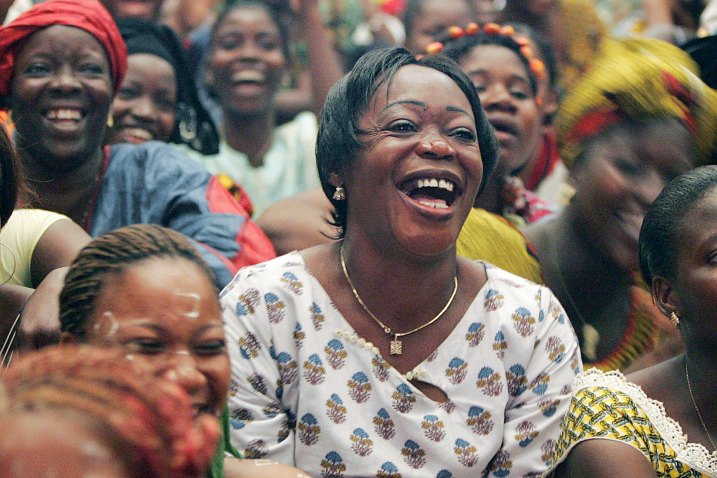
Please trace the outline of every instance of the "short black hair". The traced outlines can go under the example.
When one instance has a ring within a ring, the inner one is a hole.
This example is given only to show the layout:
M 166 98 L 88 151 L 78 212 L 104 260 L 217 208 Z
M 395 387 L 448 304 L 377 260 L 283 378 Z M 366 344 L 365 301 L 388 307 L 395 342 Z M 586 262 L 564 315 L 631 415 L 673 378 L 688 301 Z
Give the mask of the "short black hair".
M 449 76 L 463 92 L 470 103 L 475 120 L 478 139 L 484 170 L 481 185 L 481 190 L 496 164 L 499 153 L 499 145 L 481 106 L 475 87 L 470 79 L 455 62 L 441 55 L 430 55 L 418 59 L 406 49 L 398 47 L 373 50 L 364 55 L 356 64 L 353 69 L 331 88 L 326 101 L 320 118 L 316 150 L 317 165 L 322 188 L 334 207 L 334 225 L 340 228 L 340 235 L 343 236 L 346 219 L 347 201 L 337 201 L 332 198 L 334 187 L 330 182 L 331 173 L 343 173 L 352 163 L 357 151 L 363 147 L 362 142 L 358 139 L 360 118 L 381 85 L 388 82 L 389 86 L 398 69 L 408 65 L 415 65 L 434 69 Z
M 672 279 L 676 277 L 678 248 L 681 241 L 681 230 L 685 219 L 697 204 L 717 187 L 717 165 L 710 165 L 693 169 L 675 179 L 666 186 L 656 199 L 644 219 L 640 233 L 639 248 L 641 270 L 646 283 L 651 286 L 653 281 L 656 276 Z

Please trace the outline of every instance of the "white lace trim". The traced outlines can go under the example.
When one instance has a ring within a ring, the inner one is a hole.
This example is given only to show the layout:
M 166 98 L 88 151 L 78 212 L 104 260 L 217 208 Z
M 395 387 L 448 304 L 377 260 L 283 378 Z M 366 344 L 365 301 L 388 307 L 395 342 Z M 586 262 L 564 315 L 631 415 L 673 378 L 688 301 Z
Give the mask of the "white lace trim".
M 711 453 L 701 444 L 689 442 L 680 425 L 677 421 L 667 416 L 664 406 L 661 402 L 647 397 L 641 387 L 626 380 L 623 374 L 618 371 L 603 372 L 597 369 L 592 368 L 577 376 L 573 383 L 573 393 L 588 387 L 606 387 L 620 392 L 630 397 L 645 413 L 654 427 L 665 441 L 675 452 L 678 459 L 692 468 L 712 477 L 717 477 L 717 452 Z

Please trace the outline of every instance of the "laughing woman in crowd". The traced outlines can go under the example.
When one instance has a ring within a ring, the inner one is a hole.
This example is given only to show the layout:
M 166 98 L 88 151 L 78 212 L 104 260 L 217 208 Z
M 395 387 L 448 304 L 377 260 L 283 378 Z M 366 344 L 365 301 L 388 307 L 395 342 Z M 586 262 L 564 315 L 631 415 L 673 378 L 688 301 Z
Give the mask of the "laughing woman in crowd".
M 226 283 L 241 266 L 265 260 L 275 255 L 265 236 L 250 220 L 247 214 L 209 173 L 166 144 L 151 142 L 138 146 L 126 144 L 102 147 L 113 96 L 122 84 L 127 65 L 125 46 L 113 20 L 99 2 L 92 0 L 50 0 L 36 5 L 0 31 L 0 96 L 10 108 L 16 131 L 16 144 L 27 172 L 28 181 L 36 196 L 30 205 L 66 214 L 93 236 L 133 223 L 155 223 L 175 229 L 191 238 L 215 271 L 220 284 Z
M 607 373 L 590 370 L 576 380 L 574 396 L 555 450 L 555 464 L 561 463 L 556 472 L 557 477 L 628 477 L 632 478 L 717 477 L 717 407 L 713 393 L 717 386 L 716 357 L 717 334 L 714 317 L 717 282 L 715 264 L 717 246 L 717 166 L 705 166 L 689 172 L 669 184 L 655 201 L 644 220 L 640 236 L 640 263 L 644 278 L 651 287 L 652 297 L 660 310 L 681 331 L 686 350 L 685 354 L 626 377 L 617 372 Z
M 480 189 L 497 160 L 498 146 L 472 83 L 454 62 L 434 55 L 418 60 L 404 48 L 369 52 L 330 92 L 319 127 L 317 158 L 323 189 L 335 208 L 342 239 L 242 270 L 221 297 L 232 370 L 229 404 L 232 444 L 249 457 L 266 457 L 301 468 L 310 475 L 327 477 L 386 476 L 442 477 L 476 475 L 523 476 L 545 470 L 575 373 L 581 369 L 576 339 L 563 310 L 550 291 L 483 262 L 474 262 L 456 255 L 456 239 Z
M 638 234 L 645 213 L 659 193 L 671 179 L 710 160 L 716 137 L 714 118 L 717 113 L 716 94 L 697 77 L 695 63 L 678 48 L 660 41 L 633 39 L 606 43 L 602 56 L 590 72 L 576 83 L 561 103 L 556 121 L 561 157 L 570 170 L 570 181 L 575 190 L 572 200 L 558 216 L 525 229 L 525 233 L 535 248 L 545 280 L 566 309 L 578 333 L 585 364 L 605 369 L 634 370 L 665 360 L 681 352 L 679 336 L 655 307 L 638 274 Z
M 185 145 L 203 154 L 215 154 L 218 150 L 218 133 L 209 115 L 199 100 L 195 85 L 187 73 L 189 69 L 185 51 L 175 33 L 167 26 L 140 19 L 117 19 L 117 25 L 127 48 L 128 58 L 127 71 L 112 104 L 112 125 L 108 130 L 108 144 L 128 143 L 139 144 L 153 140 Z
M 211 44 L 207 60 L 207 84 L 220 105 L 222 113 L 221 141 L 218 154 L 210 156 L 191 155 L 214 174 L 225 174 L 248 193 L 257 215 L 278 200 L 319 186 L 314 153 L 317 127 L 316 116 L 321 109 L 328 90 L 341 76 L 341 70 L 334 52 L 326 35 L 316 0 L 302 0 L 298 2 L 297 15 L 306 38 L 310 66 L 313 101 L 312 111 L 301 113 L 285 124 L 277 126 L 276 96 L 286 74 L 289 60 L 289 30 L 282 19 L 287 15 L 276 4 L 254 0 L 229 1 L 212 27 Z
M 158 380 L 170 379 L 180 385 L 190 397 L 195 419 L 220 418 L 225 411 L 230 369 L 213 273 L 189 241 L 176 231 L 155 225 L 139 224 L 121 228 L 98 237 L 82 250 L 68 271 L 60 299 L 60 315 L 63 344 L 80 344 L 103 348 L 118 348 L 135 361 L 142 361 Z M 232 477 L 259 478 L 268 475 L 280 478 L 296 477 L 298 471 L 285 466 L 264 462 L 262 467 L 254 466 L 255 462 L 237 460 L 238 452 L 221 441 L 211 465 L 210 478 Z M 223 458 L 225 449 L 232 457 Z

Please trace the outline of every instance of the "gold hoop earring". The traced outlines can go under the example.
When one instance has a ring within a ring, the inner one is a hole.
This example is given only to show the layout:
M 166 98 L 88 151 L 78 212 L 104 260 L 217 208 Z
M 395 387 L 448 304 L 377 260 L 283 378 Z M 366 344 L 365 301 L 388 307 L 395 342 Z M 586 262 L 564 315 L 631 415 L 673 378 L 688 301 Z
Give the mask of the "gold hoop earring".
M 338 201 L 342 201 L 346 199 L 345 189 L 341 186 L 337 186 L 334 193 L 331 199 Z
M 673 311 L 670 316 L 670 320 L 672 324 L 674 327 L 678 327 L 680 322 L 680 320 L 679 318 L 674 311 Z

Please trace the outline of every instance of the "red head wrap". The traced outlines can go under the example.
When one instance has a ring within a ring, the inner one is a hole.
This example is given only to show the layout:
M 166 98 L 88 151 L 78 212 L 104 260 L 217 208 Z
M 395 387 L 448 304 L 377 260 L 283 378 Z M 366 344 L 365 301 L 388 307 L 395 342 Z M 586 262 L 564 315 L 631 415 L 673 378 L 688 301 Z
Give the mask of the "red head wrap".
M 8 94 L 16 56 L 26 39 L 38 30 L 54 25 L 64 25 L 80 28 L 92 34 L 103 46 L 109 58 L 115 93 L 121 84 L 127 68 L 127 53 L 125 45 L 114 21 L 109 13 L 98 0 L 49 0 L 37 4 L 19 16 L 15 21 L 0 29 L 0 95 L 6 96 Z

